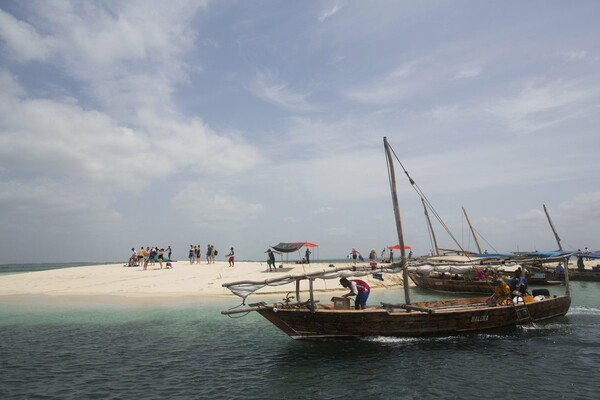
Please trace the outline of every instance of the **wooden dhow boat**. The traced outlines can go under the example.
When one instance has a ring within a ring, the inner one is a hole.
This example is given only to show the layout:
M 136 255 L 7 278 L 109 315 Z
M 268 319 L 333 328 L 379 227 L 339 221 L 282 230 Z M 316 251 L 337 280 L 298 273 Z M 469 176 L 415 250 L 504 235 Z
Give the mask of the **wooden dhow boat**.
M 259 281 L 242 281 L 222 284 L 243 299 L 242 307 L 221 312 L 225 315 L 241 313 L 256 312 L 294 339 L 330 339 L 372 336 L 403 336 L 446 335 L 467 332 L 478 332 L 507 327 L 521 326 L 564 315 L 568 312 L 571 302 L 567 278 L 565 295 L 555 296 L 540 296 L 536 299 L 522 299 L 516 303 L 508 299 L 505 291 L 499 290 L 499 296 L 415 302 L 411 303 L 406 257 L 396 190 L 395 175 L 391 147 L 384 137 L 384 145 L 388 166 L 392 199 L 401 254 L 401 262 L 385 267 L 358 266 L 328 270 Z M 321 304 L 314 296 L 313 283 L 315 279 L 334 279 L 343 276 L 364 276 L 369 273 L 402 273 L 404 285 L 404 304 L 383 304 L 358 310 L 350 309 L 344 304 Z M 284 285 L 296 282 L 296 296 L 281 303 L 268 305 L 263 302 L 245 305 L 247 296 L 258 289 L 270 285 Z M 300 284 L 303 280 L 309 284 L 309 298 L 305 301 L 300 301 Z
M 445 261 L 443 257 L 426 257 L 420 260 L 415 260 L 416 265 L 408 265 L 409 276 L 416 286 L 422 289 L 442 292 L 488 294 L 494 293 L 495 287 L 492 283 L 496 279 L 506 279 L 512 276 L 514 269 L 520 267 L 524 270 L 528 286 L 539 286 L 560 285 L 564 283 L 560 280 L 552 279 L 551 274 L 545 272 L 544 264 L 554 264 L 565 261 L 565 257 L 568 257 L 575 253 L 555 252 L 557 256 L 545 258 L 506 255 L 501 257 L 493 256 L 477 261 L 473 258 L 465 257 L 463 263 Z M 485 274 L 482 278 L 477 272 Z
M 457 278 L 453 278 L 453 275 L 443 276 L 433 276 L 429 274 L 423 274 L 415 272 L 409 272 L 409 276 L 416 286 L 422 289 L 444 292 L 482 294 L 490 294 L 494 293 L 495 287 L 490 280 L 479 280 L 477 281 L 464 279 L 464 277 Z

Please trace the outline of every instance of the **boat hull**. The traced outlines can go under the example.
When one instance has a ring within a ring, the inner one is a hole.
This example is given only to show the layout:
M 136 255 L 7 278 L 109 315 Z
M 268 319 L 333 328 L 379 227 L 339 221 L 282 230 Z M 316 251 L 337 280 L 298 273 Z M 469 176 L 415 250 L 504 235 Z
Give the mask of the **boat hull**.
M 419 288 L 445 292 L 484 294 L 491 294 L 494 292 L 494 288 L 489 281 L 473 281 L 457 280 L 436 278 L 411 272 L 408 275 Z
M 591 281 L 600 282 L 600 272 L 592 271 L 578 271 L 570 270 L 569 273 L 569 279 L 573 281 Z
M 485 298 L 415 303 L 413 306 L 426 308 L 433 306 L 438 307 L 433 311 L 408 311 L 397 306 L 391 307 L 375 307 L 364 310 L 346 310 L 318 309 L 313 312 L 308 309 L 280 309 L 272 307 L 264 307 L 257 310 L 261 315 L 294 339 L 316 339 L 349 338 L 373 336 L 387 336 L 406 337 L 453 334 L 482 331 L 520 325 L 524 320 L 519 320 L 517 310 L 514 305 L 492 306 L 485 304 Z M 527 308 L 532 321 L 537 321 L 562 316 L 568 312 L 571 301 L 569 296 L 560 296 L 528 303 Z

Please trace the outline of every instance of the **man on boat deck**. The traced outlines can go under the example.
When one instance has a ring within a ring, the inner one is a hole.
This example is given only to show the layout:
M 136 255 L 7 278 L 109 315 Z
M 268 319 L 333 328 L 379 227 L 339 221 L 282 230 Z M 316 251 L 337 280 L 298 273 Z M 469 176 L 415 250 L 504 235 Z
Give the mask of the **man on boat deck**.
M 349 280 L 344 277 L 340 279 L 340 284 L 344 287 L 350 289 L 350 292 L 342 296 L 343 297 L 356 296 L 355 301 L 355 309 L 357 310 L 366 308 L 366 302 L 368 298 L 370 291 L 370 287 L 367 283 L 363 281 L 358 279 Z
M 512 297 L 519 296 L 523 296 L 527 294 L 528 285 L 526 279 L 523 277 L 516 275 L 510 282 L 510 288 L 512 295 Z

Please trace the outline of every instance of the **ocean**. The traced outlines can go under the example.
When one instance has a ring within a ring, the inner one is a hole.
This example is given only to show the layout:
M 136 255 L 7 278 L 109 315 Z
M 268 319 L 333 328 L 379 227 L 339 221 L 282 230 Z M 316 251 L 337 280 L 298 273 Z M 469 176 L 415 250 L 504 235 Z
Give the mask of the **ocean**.
M 391 338 L 377 337 L 346 341 L 301 342 L 293 340 L 255 313 L 236 318 L 221 315 L 219 311 L 239 305 L 239 298 L 230 298 L 206 301 L 197 299 L 139 300 L 107 302 L 101 299 L 52 299 L 13 297 L 0 299 L 0 399 L 458 399 L 516 398 L 523 399 L 597 399 L 600 383 L 594 377 L 600 369 L 600 284 L 595 282 L 571 282 L 573 305 L 567 316 L 538 324 L 535 329 L 510 329 L 500 332 L 431 338 Z M 398 301 L 403 298 L 402 288 L 370 295 L 369 303 Z M 414 291 L 413 300 L 440 297 L 426 292 Z

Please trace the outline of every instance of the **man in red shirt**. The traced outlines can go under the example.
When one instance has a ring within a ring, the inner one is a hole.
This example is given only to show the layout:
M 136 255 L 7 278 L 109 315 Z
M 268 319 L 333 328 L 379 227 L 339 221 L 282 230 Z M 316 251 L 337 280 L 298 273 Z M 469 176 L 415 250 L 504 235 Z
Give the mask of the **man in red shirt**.
M 356 296 L 355 301 L 355 309 L 357 310 L 366 308 L 366 302 L 368 298 L 370 291 L 370 287 L 367 283 L 363 281 L 358 279 L 349 280 L 344 277 L 340 279 L 340 284 L 344 287 L 349 289 L 351 291 L 342 297 Z

